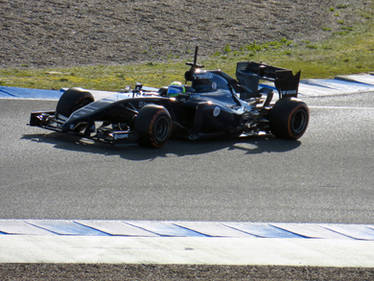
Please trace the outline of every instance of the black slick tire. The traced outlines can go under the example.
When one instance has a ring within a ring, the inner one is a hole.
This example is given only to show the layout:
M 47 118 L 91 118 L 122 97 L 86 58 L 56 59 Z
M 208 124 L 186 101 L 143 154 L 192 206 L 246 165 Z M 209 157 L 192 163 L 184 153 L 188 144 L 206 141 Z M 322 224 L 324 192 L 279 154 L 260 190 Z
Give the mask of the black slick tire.
M 286 99 L 282 99 L 276 102 L 274 106 L 271 110 L 269 114 L 270 123 L 271 127 L 271 131 L 276 137 L 280 138 L 297 140 L 304 134 L 307 128 L 309 121 L 309 110 L 306 104 L 299 100 L 298 99 Z
M 69 89 L 63 93 L 58 102 L 56 108 L 56 113 L 68 117 L 75 111 L 84 106 L 94 101 L 92 94 L 86 91 L 80 90 L 81 89 L 71 88 L 73 89 Z
M 138 135 L 138 143 L 143 146 L 151 147 L 156 148 L 160 148 L 169 138 L 171 134 L 172 128 L 172 120 L 170 115 L 166 108 L 162 106 L 153 104 L 149 104 L 141 108 L 134 122 L 135 130 Z

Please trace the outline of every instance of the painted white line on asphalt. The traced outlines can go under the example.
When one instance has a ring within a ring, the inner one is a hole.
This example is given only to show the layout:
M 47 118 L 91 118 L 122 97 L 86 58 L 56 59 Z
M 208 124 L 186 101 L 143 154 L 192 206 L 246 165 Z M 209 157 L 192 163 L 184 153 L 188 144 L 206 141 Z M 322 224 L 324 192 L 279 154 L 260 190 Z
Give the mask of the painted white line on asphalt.
M 333 109 L 350 110 L 374 110 L 374 107 L 368 107 L 350 106 L 308 106 L 309 108 L 314 109 Z

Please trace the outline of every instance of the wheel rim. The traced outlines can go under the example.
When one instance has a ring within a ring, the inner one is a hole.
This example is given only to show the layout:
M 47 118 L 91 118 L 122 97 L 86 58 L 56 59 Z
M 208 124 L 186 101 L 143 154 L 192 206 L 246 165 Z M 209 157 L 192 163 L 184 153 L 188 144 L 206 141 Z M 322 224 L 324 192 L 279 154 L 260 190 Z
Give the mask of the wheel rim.
M 295 135 L 298 135 L 304 132 L 308 122 L 308 114 L 305 109 L 301 109 L 297 111 L 294 113 L 291 124 L 292 132 L 294 132 Z
M 163 117 L 159 119 L 156 125 L 154 130 L 154 134 L 158 142 L 161 142 L 166 140 L 168 136 L 169 130 L 169 120 L 165 117 Z

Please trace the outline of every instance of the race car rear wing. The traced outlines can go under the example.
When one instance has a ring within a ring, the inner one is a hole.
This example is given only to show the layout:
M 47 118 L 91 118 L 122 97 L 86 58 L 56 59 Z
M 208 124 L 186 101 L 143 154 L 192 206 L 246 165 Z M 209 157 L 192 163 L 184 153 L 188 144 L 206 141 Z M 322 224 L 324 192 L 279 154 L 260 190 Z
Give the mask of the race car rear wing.
M 259 80 L 264 80 L 274 82 L 274 85 L 277 90 L 279 94 L 280 98 L 289 97 L 297 97 L 300 78 L 300 71 L 293 75 L 292 71 L 287 69 L 281 68 L 259 63 L 253 62 L 237 62 L 236 76 L 242 88 L 250 93 L 254 93 L 258 91 Z

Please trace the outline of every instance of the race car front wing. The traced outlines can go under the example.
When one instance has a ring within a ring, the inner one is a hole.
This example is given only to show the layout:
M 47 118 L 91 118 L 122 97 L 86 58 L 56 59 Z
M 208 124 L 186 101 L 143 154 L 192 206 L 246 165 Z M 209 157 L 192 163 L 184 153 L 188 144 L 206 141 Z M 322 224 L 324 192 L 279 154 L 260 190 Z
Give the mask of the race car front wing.
M 96 126 L 94 122 L 89 123 L 87 122 L 80 122 L 70 129 L 67 129 L 63 127 L 66 121 L 61 118 L 57 117 L 55 111 L 36 111 L 31 113 L 29 125 L 39 127 L 53 131 L 61 133 L 66 133 L 90 139 L 97 141 L 109 143 L 115 143 L 132 141 L 136 141 L 138 138 L 136 132 L 129 128 L 117 130 L 110 127 L 111 124 L 102 123 L 96 130 Z

